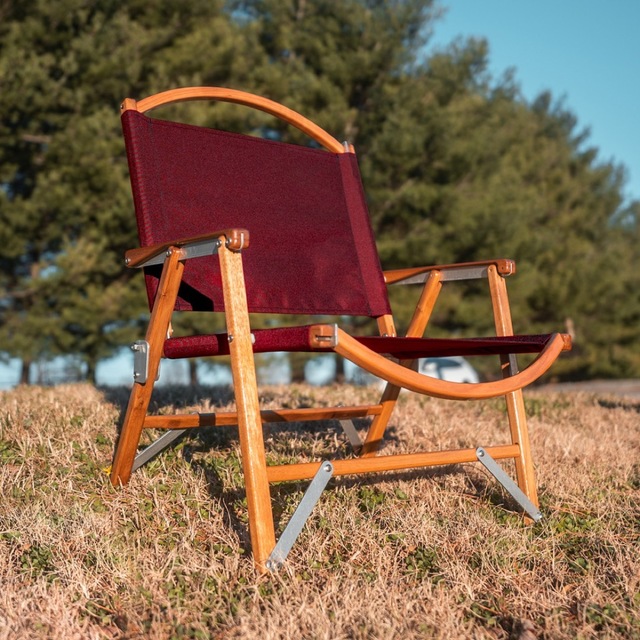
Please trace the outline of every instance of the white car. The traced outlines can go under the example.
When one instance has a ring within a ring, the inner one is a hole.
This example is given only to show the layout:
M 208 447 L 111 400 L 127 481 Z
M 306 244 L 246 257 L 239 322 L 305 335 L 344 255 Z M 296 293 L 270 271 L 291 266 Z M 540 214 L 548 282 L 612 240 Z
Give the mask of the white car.
M 429 358 L 424 358 L 419 361 L 419 369 L 420 373 L 451 382 L 470 383 L 475 383 L 479 382 L 479 377 L 476 371 L 465 358 L 458 356 L 449 356 L 451 357 Z
M 419 372 L 432 377 L 452 382 L 469 383 L 476 383 L 480 381 L 478 373 L 465 358 L 458 356 L 450 356 L 452 357 L 426 358 L 419 360 Z M 346 361 L 345 370 L 347 380 L 354 384 L 363 386 L 374 385 L 383 388 L 386 383 L 382 380 Z M 333 369 L 327 378 L 333 380 L 334 371 Z M 324 380 L 318 384 L 327 384 L 329 380 Z M 309 375 L 306 379 L 311 382 Z

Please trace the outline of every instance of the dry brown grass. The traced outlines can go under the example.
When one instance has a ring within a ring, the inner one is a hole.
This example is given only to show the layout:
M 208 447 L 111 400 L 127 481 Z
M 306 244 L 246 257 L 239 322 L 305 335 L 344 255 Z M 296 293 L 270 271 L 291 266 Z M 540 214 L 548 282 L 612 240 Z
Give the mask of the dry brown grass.
M 528 396 L 531 429 L 545 521 L 528 528 L 492 481 L 475 464 L 408 474 L 332 480 L 283 571 L 258 578 L 248 555 L 237 441 L 233 430 L 210 431 L 185 441 L 140 471 L 125 490 L 112 489 L 102 468 L 109 464 L 123 393 L 105 394 L 86 385 L 54 388 L 20 388 L 0 395 L 0 584 L 0 638 L 439 638 L 640 638 L 640 405 L 597 396 L 534 393 Z M 404 397 L 388 445 L 391 450 L 504 442 L 504 411 L 499 401 L 466 404 Z M 269 429 L 266 439 L 272 459 L 321 456 L 337 450 L 349 454 L 343 438 L 330 424 L 326 429 Z M 333 398 L 337 389 L 292 388 L 263 390 L 264 400 L 301 404 Z M 281 527 L 302 495 L 303 483 L 273 486 L 275 513 Z M 193 391 L 187 402 L 198 408 L 228 402 L 228 392 L 208 400 Z M 342 389 L 345 404 L 372 396 L 371 390 Z M 179 403 L 177 391 L 165 391 L 158 404 Z

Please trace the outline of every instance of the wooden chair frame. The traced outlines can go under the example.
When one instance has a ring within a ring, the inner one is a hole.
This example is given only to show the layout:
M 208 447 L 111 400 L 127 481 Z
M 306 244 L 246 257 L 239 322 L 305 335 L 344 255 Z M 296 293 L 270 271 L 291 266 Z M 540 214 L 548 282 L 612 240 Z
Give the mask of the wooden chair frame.
M 503 380 L 472 385 L 453 383 L 427 377 L 414 371 L 409 360 L 396 364 L 366 348 L 334 325 L 315 325 L 309 339 L 319 347 L 328 348 L 388 381 L 378 405 L 260 411 L 241 252 L 251 251 L 249 230 L 238 228 L 131 250 L 125 256 L 129 267 L 141 267 L 153 260 L 164 264 L 145 339 L 149 346 L 148 368 L 145 382 L 134 382 L 113 461 L 110 479 L 115 486 L 128 483 L 143 429 L 182 429 L 209 426 L 238 425 L 253 557 L 258 569 L 263 571 L 275 544 L 275 537 L 269 483 L 314 477 L 322 462 L 273 466 L 266 466 L 262 423 L 371 417 L 371 423 L 359 458 L 332 461 L 335 475 L 367 473 L 477 461 L 476 448 L 385 456 L 377 455 L 385 432 L 402 388 L 441 398 L 478 399 L 505 396 L 510 430 L 510 443 L 485 448 L 494 459 L 514 459 L 518 486 L 534 505 L 538 504 L 534 470 L 521 388 L 538 379 L 570 344 L 568 336 L 556 334 L 530 367 L 518 373 L 514 358 L 501 356 Z M 219 256 L 237 411 L 153 417 L 147 413 L 186 260 L 192 247 L 205 245 Z M 444 282 L 480 278 L 488 279 L 496 336 L 512 336 L 513 330 L 505 279 L 516 270 L 512 260 L 498 260 L 388 271 L 384 273 L 386 284 L 420 284 L 423 289 L 406 336 L 423 337 Z M 300 129 L 328 150 L 338 154 L 352 150 L 297 113 L 265 98 L 229 89 L 198 87 L 167 91 L 137 102 L 126 98 L 121 109 L 145 112 L 168 103 L 207 99 L 237 103 L 265 111 Z M 393 318 L 388 314 L 377 318 L 380 335 L 397 336 Z

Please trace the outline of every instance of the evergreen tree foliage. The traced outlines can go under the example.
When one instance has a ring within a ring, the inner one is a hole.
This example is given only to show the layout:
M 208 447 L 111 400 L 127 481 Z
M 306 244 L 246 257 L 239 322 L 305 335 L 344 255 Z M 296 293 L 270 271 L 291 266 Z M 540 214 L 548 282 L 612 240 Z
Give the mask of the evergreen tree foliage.
M 509 286 L 517 332 L 567 330 L 575 334 L 575 350 L 554 369 L 563 377 L 640 375 L 638 236 L 639 203 L 624 201 L 624 168 L 601 160 L 572 112 L 546 92 L 530 103 L 524 99 L 512 74 L 496 79 L 487 74 L 488 44 L 480 39 L 459 40 L 439 52 L 429 49 L 429 36 L 440 9 L 430 0 L 238 0 L 225 5 L 222 0 L 4 0 L 0 10 L 0 352 L 23 360 L 25 382 L 30 362 L 60 354 L 81 355 L 92 378 L 98 361 L 141 334 L 146 311 L 141 274 L 124 269 L 122 253 L 136 244 L 135 223 L 118 116 L 120 100 L 185 85 L 229 86 L 262 94 L 296 109 L 356 146 L 384 268 L 506 257 L 515 259 L 520 270 Z M 264 114 L 225 104 L 210 106 L 188 103 L 155 114 L 300 142 L 303 136 Z M 468 335 L 492 330 L 485 287 L 474 284 L 467 288 L 449 285 L 429 332 Z M 410 315 L 410 292 L 404 286 L 393 293 L 393 303 L 405 325 Z M 221 328 L 193 313 L 175 323 L 181 331 Z M 258 318 L 263 327 L 273 319 Z
M 135 227 L 121 133 L 117 116 L 119 103 L 126 95 L 142 95 L 167 86 L 182 74 L 194 72 L 185 50 L 208 31 L 209 47 L 200 42 L 203 55 L 219 50 L 215 37 L 220 34 L 228 58 L 230 24 L 217 2 L 168 0 L 152 3 L 138 1 L 35 0 L 9 3 L 0 31 L 0 182 L 4 186 L 0 196 L 1 274 L 0 349 L 23 360 L 23 381 L 27 381 L 28 363 L 60 353 L 81 353 L 92 379 L 98 361 L 131 338 L 132 320 L 144 312 L 139 280 L 123 268 L 123 251 L 135 244 Z M 218 80 L 226 80 L 227 63 L 222 60 Z M 169 49 L 175 49 L 175 56 L 166 56 Z

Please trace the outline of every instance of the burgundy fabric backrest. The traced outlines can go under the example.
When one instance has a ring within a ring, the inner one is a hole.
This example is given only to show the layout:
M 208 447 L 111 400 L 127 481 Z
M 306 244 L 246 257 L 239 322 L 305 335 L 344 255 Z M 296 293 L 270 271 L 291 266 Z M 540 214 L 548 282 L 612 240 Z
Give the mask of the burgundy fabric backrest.
M 334 154 L 326 151 L 151 118 L 132 109 L 124 112 L 122 118 L 141 246 L 146 246 L 233 227 L 249 229 L 251 246 L 242 252 L 250 311 L 264 313 L 354 315 L 376 317 L 390 312 L 384 281 L 367 212 L 356 160 L 353 153 Z M 217 256 L 188 260 L 176 309 L 223 310 L 223 304 Z M 146 268 L 147 287 L 151 302 L 155 296 L 160 267 Z

